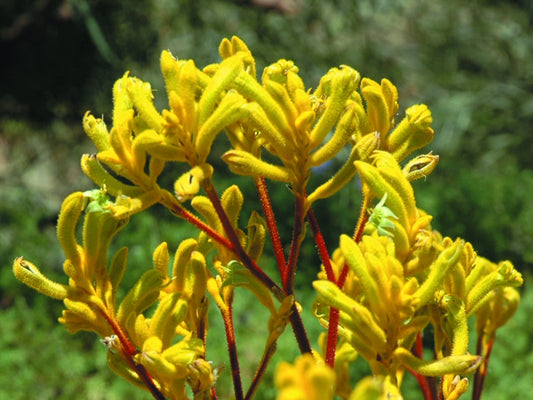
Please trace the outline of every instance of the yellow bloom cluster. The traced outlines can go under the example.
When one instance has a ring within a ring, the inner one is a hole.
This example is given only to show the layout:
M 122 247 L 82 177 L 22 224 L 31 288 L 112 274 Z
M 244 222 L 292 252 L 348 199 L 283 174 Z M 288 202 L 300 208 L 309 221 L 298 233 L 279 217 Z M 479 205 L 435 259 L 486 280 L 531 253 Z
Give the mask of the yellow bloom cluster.
M 72 193 L 64 200 L 59 217 L 57 235 L 66 257 L 63 267 L 69 284 L 56 283 L 45 277 L 33 263 L 18 257 L 12 266 L 18 279 L 43 294 L 64 302 L 65 307 L 60 322 L 72 333 L 82 330 L 97 332 L 108 349 L 108 364 L 120 376 L 150 391 L 156 399 L 185 399 L 191 391 L 195 399 L 215 398 L 216 373 L 207 359 L 208 307 L 211 298 L 222 314 L 236 399 L 245 399 L 240 376 L 232 308 L 236 288 L 247 288 L 270 314 L 263 356 L 246 398 L 252 398 L 287 324 L 291 324 L 303 356 L 293 364 L 281 363 L 275 376 L 281 399 L 331 399 L 335 393 L 345 399 L 399 398 L 404 371 L 411 371 L 423 384 L 425 376 L 441 377 L 442 398 L 456 399 L 468 388 L 468 379 L 459 377 L 475 370 L 490 351 L 496 330 L 516 311 L 522 277 L 507 260 L 497 265 L 476 255 L 471 245 L 460 239 L 444 238 L 430 227 L 432 216 L 417 208 L 412 181 L 430 175 L 439 161 L 431 152 L 403 161 L 433 139 L 431 111 L 423 104 L 408 107 L 398 124 L 398 90 L 389 80 L 373 81 L 346 65 L 328 70 L 314 90 L 306 88 L 293 61 L 282 59 L 265 68 L 259 82 L 254 58 L 242 39 L 224 39 L 219 48 L 221 62 L 199 69 L 192 60 L 178 60 L 165 50 L 160 58 L 169 106 L 161 112 L 156 108 L 150 84 L 125 73 L 113 86 L 114 105 L 110 129 L 104 120 L 86 112 L 82 127 L 94 143 L 98 153 L 81 157 L 81 167 L 99 188 L 93 191 Z M 108 261 L 109 244 L 130 218 L 157 203 L 201 230 L 201 234 L 180 243 L 171 264 L 167 243 L 161 243 L 153 252 L 153 268 L 147 269 L 119 303 L 116 297 L 127 269 L 128 248 L 119 249 Z M 324 360 L 311 349 L 294 295 L 294 280 L 307 215 L 324 265 L 314 285 L 317 297 L 313 313 L 329 331 Z M 340 245 L 330 259 L 313 219 L 312 205 L 342 189 L 357 173 L 362 183 L 363 205 L 354 236 L 340 235 Z M 215 139 L 224 131 L 231 145 L 222 157 L 234 174 L 252 176 L 259 192 L 264 218 L 254 211 L 244 231 L 238 227 L 244 199 L 239 187 L 232 185 L 219 197 L 212 182 L 215 172 L 210 157 Z M 263 179 L 288 183 L 295 200 L 293 235 L 287 262 Z M 343 165 L 325 182 L 313 188 L 307 187 L 314 169 L 337 156 L 348 146 L 349 152 Z M 359 354 L 368 362 L 374 375 L 353 388 L 349 381 L 348 366 Z M 429 362 L 411 351 L 428 325 L 433 325 L 435 358 Z M 258 265 L 269 233 L 281 279 L 280 285 Z M 476 315 L 482 355 L 468 355 L 468 318 Z M 160 186 L 159 179 L 168 163 L 175 163 L 179 172 L 171 189 Z M 79 223 L 83 225 L 81 243 L 76 236 Z

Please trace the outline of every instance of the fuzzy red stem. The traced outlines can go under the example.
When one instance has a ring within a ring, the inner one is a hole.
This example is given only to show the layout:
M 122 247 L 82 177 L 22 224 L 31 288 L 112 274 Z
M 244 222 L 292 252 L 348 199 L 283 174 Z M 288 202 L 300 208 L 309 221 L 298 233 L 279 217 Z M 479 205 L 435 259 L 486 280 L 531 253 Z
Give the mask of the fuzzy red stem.
M 160 400 L 165 400 L 165 396 L 159 391 L 148 372 L 146 370 L 143 365 L 135 363 L 133 357 L 137 352 L 137 351 L 120 325 L 115 319 L 111 317 L 104 311 L 100 310 L 101 313 L 104 317 L 113 331 L 117 335 L 122 347 L 122 354 L 124 359 L 133 370 L 135 370 L 139 377 L 155 399 Z
M 283 294 L 283 290 L 267 275 L 262 271 L 243 249 L 229 220 L 223 208 L 212 184 L 206 184 L 204 188 L 214 207 L 223 225 L 229 240 L 220 235 L 210 227 L 185 209 L 180 204 L 168 199 L 163 199 L 163 204 L 168 207 L 170 211 L 179 217 L 184 219 L 204 232 L 214 240 L 228 249 L 238 256 L 243 265 L 272 292 L 278 299 Z
M 337 283 L 327 248 L 322 234 L 319 227 L 318 222 L 311 207 L 310 207 L 307 214 L 307 218 L 313 234 L 323 266 L 326 272 L 327 280 Z M 339 310 L 335 308 L 331 307 L 330 312 L 326 350 L 325 361 L 331 368 L 334 368 L 338 334 Z
M 473 400 L 480 400 L 481 396 L 484 386 L 485 379 L 488 371 L 488 366 L 490 357 L 495 340 L 494 338 L 490 339 L 483 352 L 483 335 L 478 339 L 477 348 L 477 354 L 483 355 L 483 362 L 477 370 L 474 377 L 474 387 L 472 397 Z
M 422 375 L 408 368 L 406 369 L 416 378 L 425 400 L 436 400 L 437 396 L 435 384 L 434 380 L 430 380 L 431 378 Z M 416 341 L 412 351 L 415 356 L 422 359 L 423 353 L 423 349 L 422 334 L 420 331 L 417 335 Z
M 277 263 L 280 276 L 284 276 L 286 274 L 287 266 L 276 222 L 267 188 L 263 177 L 259 177 L 254 180 L 259 196 L 272 243 L 273 249 Z
M 291 247 L 285 275 L 282 278 L 283 287 L 286 293 L 289 295 L 294 293 L 294 282 L 299 254 L 301 247 L 301 236 L 305 217 L 304 212 L 304 203 L 305 201 L 304 196 L 295 194 L 295 211 Z
M 238 356 L 237 351 L 236 341 L 233 322 L 233 311 L 230 303 L 227 310 L 222 312 L 224 323 L 229 355 L 233 381 L 235 396 L 236 400 L 243 400 L 243 393 Z

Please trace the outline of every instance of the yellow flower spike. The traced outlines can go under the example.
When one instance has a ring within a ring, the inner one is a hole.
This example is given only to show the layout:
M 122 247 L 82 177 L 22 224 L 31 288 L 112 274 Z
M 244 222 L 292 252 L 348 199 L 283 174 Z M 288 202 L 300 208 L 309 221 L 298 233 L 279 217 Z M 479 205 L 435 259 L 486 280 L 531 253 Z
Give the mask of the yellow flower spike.
M 256 211 L 253 210 L 247 225 L 247 243 L 246 252 L 252 260 L 257 261 L 260 257 L 263 251 L 265 241 L 266 237 L 266 224 L 264 220 Z
M 160 340 L 163 349 L 170 347 L 175 335 L 176 327 L 183 321 L 187 314 L 188 308 L 187 301 L 182 298 L 181 293 L 175 292 L 164 297 L 159 303 L 150 321 L 150 330 L 151 334 Z
M 423 104 L 409 107 L 406 111 L 406 116 L 396 127 L 385 140 L 385 149 L 392 153 L 397 160 L 400 161 L 413 151 L 423 147 L 432 141 L 434 132 L 430 126 L 432 122 L 432 118 L 430 110 Z
M 340 248 L 349 267 L 360 281 L 367 300 L 373 310 L 381 310 L 383 304 L 377 283 L 371 275 L 365 258 L 358 244 L 355 243 L 352 238 L 344 234 L 340 238 Z
M 130 336 L 132 343 L 140 344 L 145 342 L 152 336 L 150 327 L 149 323 L 150 319 L 147 319 L 143 314 L 139 314 L 135 319 L 134 324 L 134 329 L 129 331 Z
M 413 355 L 409 350 L 399 347 L 394 352 L 394 357 L 399 363 L 420 374 L 426 376 L 440 376 L 448 374 L 469 374 L 476 370 L 482 361 L 482 357 L 475 355 L 447 356 L 436 360 L 428 361 L 420 359 Z
M 293 366 L 286 362 L 280 363 L 276 369 L 275 376 L 275 383 L 279 392 L 277 400 L 327 400 L 333 398 L 335 386 L 335 375 L 333 370 L 321 361 L 317 362 L 311 354 L 305 354 L 298 357 Z
M 155 204 L 160 200 L 162 195 L 161 190 L 156 189 L 144 193 L 137 197 L 131 197 L 123 195 L 117 196 L 115 202 L 110 204 L 108 208 L 111 212 L 114 218 L 119 219 L 125 219 L 135 214 L 139 213 Z
M 387 107 L 389 113 L 389 117 L 391 121 L 391 125 L 395 124 L 394 123 L 394 118 L 397 113 L 399 108 L 398 99 L 398 91 L 395 85 L 393 85 L 391 81 L 385 78 L 381 80 L 381 88 Z
M 242 193 L 237 185 L 230 185 L 224 192 L 221 197 L 221 202 L 225 211 L 226 211 L 229 220 L 234 228 L 238 228 L 238 218 L 243 205 L 244 199 Z
M 459 262 L 464 246 L 464 242 L 458 238 L 452 246 L 442 252 L 435 261 L 431 267 L 429 274 L 427 278 L 413 295 L 419 302 L 419 307 L 422 307 L 432 300 L 433 300 L 435 292 L 442 283 L 449 270 L 455 266 Z
M 164 120 L 153 104 L 153 97 L 151 85 L 136 78 L 130 78 L 126 80 L 126 90 L 132 101 L 134 107 L 146 124 L 151 128 L 158 132 L 161 132 Z
M 107 307 L 111 310 L 115 310 L 117 305 L 116 302 L 118 290 L 126 269 L 127 263 L 128 249 L 127 247 L 123 247 L 117 251 L 113 257 L 110 265 L 108 274 L 109 278 L 109 282 L 111 289 L 104 292 Z
M 443 392 L 445 400 L 456 400 L 460 398 L 464 394 L 468 391 L 469 386 L 469 382 L 468 378 L 463 378 L 461 379 L 459 375 L 455 375 L 452 380 L 445 385 L 443 383 Z
M 207 197 L 198 195 L 194 197 L 191 201 L 191 205 L 198 213 L 202 215 L 209 225 L 216 231 L 220 233 L 223 233 L 223 228 L 219 218 L 211 202 Z
M 242 58 L 237 55 L 226 59 L 220 64 L 214 76 L 210 80 L 201 97 L 198 106 L 198 122 L 199 126 L 205 123 L 214 111 L 216 103 L 220 100 L 220 94 L 229 88 L 232 82 L 239 74 L 243 68 Z
M 119 231 L 127 224 L 128 220 L 117 220 L 113 218 L 109 212 L 87 212 L 85 217 L 83 229 L 84 265 L 84 277 L 88 282 L 92 282 L 98 293 L 104 293 L 109 280 L 107 269 L 107 256 L 109 244 L 114 236 Z
M 398 221 L 393 220 L 392 222 L 394 226 L 393 233 L 393 241 L 395 245 L 396 256 L 400 260 L 405 261 L 409 254 L 411 245 L 409 237 L 404 227 L 397 222 Z
M 139 197 L 143 192 L 143 190 L 137 186 L 125 184 L 114 177 L 102 166 L 95 155 L 88 155 L 86 154 L 82 156 L 81 165 L 83 171 L 94 183 L 100 187 L 105 187 L 106 192 L 113 196 L 117 196 L 122 194 L 131 197 Z
M 249 122 L 257 131 L 257 139 L 266 142 L 271 145 L 274 154 L 286 154 L 288 145 L 287 141 L 274 126 L 258 103 L 252 102 L 254 103 L 249 103 L 244 106 L 248 112 L 248 116 L 247 118 Z
M 189 336 L 168 348 L 163 351 L 162 355 L 169 361 L 176 365 L 187 367 L 199 356 L 203 356 L 205 352 L 204 345 L 201 339 L 196 338 L 192 338 Z
M 131 150 L 132 132 L 133 126 L 134 110 L 130 109 L 121 113 L 116 119 L 116 121 L 110 133 L 110 143 L 113 149 L 114 154 L 109 150 L 99 153 L 99 157 L 102 162 L 107 163 L 108 158 L 110 163 L 114 163 L 116 157 L 121 162 L 117 163 L 123 166 L 119 169 L 122 173 L 127 174 L 132 171 L 136 170 Z M 125 175 L 129 179 L 129 175 Z
M 165 81 L 166 88 L 168 93 L 175 91 L 179 89 L 180 85 L 179 79 L 178 79 L 181 66 L 179 61 L 172 55 L 170 51 L 166 50 L 161 52 L 160 62 L 160 66 L 163 77 Z M 190 62 L 194 63 L 192 60 Z
M 256 157 L 246 151 L 234 150 L 229 150 L 221 157 L 228 165 L 232 172 L 238 175 L 262 177 L 276 181 L 279 181 L 289 183 L 293 181 L 294 175 L 288 168 L 271 164 Z
M 161 67 L 165 81 L 169 101 L 172 111 L 185 131 L 191 132 L 196 130 L 197 120 L 197 107 L 196 98 L 199 82 L 199 72 L 193 60 L 183 61 L 177 61 L 169 52 L 163 51 L 161 58 Z
M 232 36 L 231 41 L 226 38 L 223 39 L 219 47 L 219 53 L 222 59 L 228 58 L 240 52 L 243 60 L 244 69 L 246 73 L 255 78 L 256 76 L 256 69 L 255 60 L 253 57 L 251 52 L 243 40 L 236 36 Z
M 225 127 L 234 123 L 240 119 L 246 117 L 247 113 L 246 102 L 245 98 L 236 92 L 232 91 L 225 95 L 218 106 L 206 119 L 199 130 L 194 143 L 198 157 L 200 162 L 204 162 L 209 154 L 213 142 L 217 134 L 221 132 Z
M 468 293 L 466 302 L 467 308 L 467 315 L 469 316 L 476 311 L 476 308 L 480 305 L 482 301 L 490 292 L 498 287 L 505 286 L 517 287 L 523 285 L 523 279 L 521 273 L 515 270 L 514 267 L 510 261 L 504 261 L 499 263 L 495 270 L 481 278 Z
M 28 286 L 49 297 L 59 300 L 64 300 L 68 293 L 68 286 L 57 283 L 46 278 L 34 264 L 26 260 L 22 257 L 19 257 L 14 260 L 13 267 L 13 271 L 16 277 L 22 282 Z
M 186 157 L 183 148 L 167 143 L 164 137 L 153 130 L 147 129 L 135 137 L 132 143 L 132 152 L 134 156 L 134 161 L 135 165 L 142 168 L 139 172 L 143 171 L 146 160 L 146 156 L 147 152 L 151 156 L 166 161 L 185 161 Z
M 318 166 L 332 158 L 344 147 L 357 128 L 357 117 L 354 110 L 353 104 L 351 104 L 340 118 L 334 133 L 330 140 L 328 141 L 321 147 L 311 154 L 309 161 L 309 164 L 313 166 Z
M 145 272 L 127 294 L 123 300 L 118 310 L 117 317 L 118 321 L 123 325 L 133 316 L 135 317 L 154 303 L 159 298 L 159 292 L 164 281 L 164 275 L 158 270 L 152 269 Z
M 67 310 L 63 310 L 62 316 L 58 319 L 60 323 L 64 324 L 66 329 L 71 333 L 75 333 L 81 330 L 93 331 L 104 337 L 110 334 L 111 330 L 103 316 L 98 309 L 95 310 L 95 306 L 85 301 L 77 301 L 66 298 L 63 301 Z
M 388 376 L 377 375 L 366 377 L 360 380 L 350 395 L 349 400 L 402 400 L 403 398 L 400 393 L 398 388 L 391 382 L 391 378 Z
M 403 201 L 409 220 L 409 227 L 416 220 L 417 214 L 416 203 L 413 189 L 411 185 L 405 177 L 398 163 L 390 153 L 383 151 L 375 151 L 372 157 L 376 167 L 380 173 L 396 191 Z
M 118 123 L 121 116 L 125 111 L 129 111 L 133 108 L 133 104 L 132 100 L 127 91 L 127 87 L 129 78 L 129 71 L 127 71 L 122 77 L 116 81 L 113 87 L 113 124 L 115 127 Z
M 430 152 L 430 153 L 423 155 L 418 156 L 411 160 L 403 167 L 402 172 L 409 182 L 422 178 L 426 179 L 425 178 L 433 172 L 437 165 L 439 160 L 439 156 Z
M 384 331 L 377 323 L 371 312 L 365 307 L 349 297 L 339 289 L 335 283 L 328 281 L 314 281 L 313 285 L 320 299 L 330 306 L 341 310 L 340 317 L 341 321 L 345 327 L 354 331 L 361 335 L 361 338 L 377 352 L 383 351 L 387 342 L 387 338 Z M 358 351 L 360 350 L 354 346 Z
M 284 298 L 280 306 L 278 311 L 275 310 L 275 307 L 270 309 L 271 313 L 271 316 L 268 322 L 269 337 L 268 338 L 265 346 L 267 349 L 275 343 L 284 331 L 286 326 L 289 322 L 289 318 L 292 312 L 292 307 L 295 301 L 293 295 L 289 295 Z M 275 311 L 274 313 L 271 311 Z
M 326 101 L 326 109 L 313 129 L 310 135 L 310 146 L 313 148 L 319 146 L 327 135 L 335 125 L 345 109 L 346 102 L 359 83 L 360 75 L 357 71 L 347 66 L 341 66 L 341 69 L 332 69 L 328 74 L 333 74 L 331 81 L 331 90 Z
M 379 145 L 380 140 L 378 135 L 371 134 L 365 136 L 353 147 L 349 157 L 345 163 L 335 174 L 335 175 L 326 182 L 315 189 L 306 199 L 308 205 L 319 199 L 328 198 L 344 187 L 355 175 L 357 171 L 354 164 L 355 160 L 366 160 L 370 155 Z
M 272 123 L 283 137 L 289 137 L 292 131 L 282 108 L 272 97 L 265 88 L 261 85 L 251 76 L 245 73 L 240 73 L 232 83 L 232 87 L 236 89 L 241 94 L 248 99 L 257 102 L 265 112 Z
M 207 268 L 205 258 L 203 254 L 197 251 L 192 251 L 191 258 L 187 270 L 187 287 L 185 293 L 189 293 L 193 300 L 192 304 L 196 308 L 200 307 L 200 304 L 205 295 L 205 291 L 207 290 Z
M 452 269 L 445 279 L 444 283 L 444 287 L 446 291 L 462 299 L 466 299 L 465 280 L 465 272 L 463 264 L 461 259 L 460 262 Z
M 109 139 L 109 133 L 103 119 L 97 119 L 88 111 L 84 114 L 83 122 L 83 126 L 84 130 L 89 137 L 95 145 L 98 151 L 111 150 L 111 145 Z
M 82 263 L 83 248 L 77 243 L 76 236 L 76 229 L 80 215 L 84 206 L 84 194 L 81 192 L 74 192 L 66 197 L 62 204 L 58 219 L 57 230 L 57 234 L 59 241 L 67 259 L 71 260 L 72 264 L 79 267 Z
M 516 311 L 520 302 L 520 294 L 516 289 L 509 287 L 503 287 L 495 290 L 489 295 L 487 300 L 476 310 L 476 330 L 479 337 L 485 335 L 489 338 L 493 338 L 496 332 L 496 330 L 506 324 Z
M 111 350 L 107 350 L 107 362 L 112 371 L 129 382 L 140 388 L 145 389 L 146 387 L 143 382 L 138 375 L 129 365 L 123 358 L 120 354 L 112 352 Z
M 387 200 L 386 205 L 398 218 L 399 223 L 406 228 L 410 227 L 409 218 L 409 212 L 404 201 L 404 200 L 391 184 L 388 179 L 385 178 L 376 167 L 366 162 L 360 161 L 355 161 L 354 163 L 356 168 L 359 173 L 364 186 L 363 190 L 369 191 L 370 194 L 378 198 L 383 198 L 386 193 L 387 195 Z
M 168 276 L 168 267 L 170 256 L 169 258 L 168 245 L 166 242 L 162 242 L 162 243 L 158 245 L 156 249 L 154 250 L 152 260 L 153 260 L 154 268 L 159 271 L 167 278 Z
M 468 331 L 468 326 L 464 303 L 458 296 L 452 295 L 445 295 L 441 301 L 444 307 L 447 311 L 447 318 L 453 333 L 453 337 L 450 355 L 463 355 L 467 353 L 469 336 Z
M 172 275 L 174 291 L 182 293 L 186 289 L 187 269 L 187 265 L 191 258 L 192 253 L 196 250 L 198 244 L 195 239 L 190 238 L 182 241 L 178 247 L 175 254 Z
M 211 179 L 213 172 L 213 167 L 209 164 L 201 164 L 194 167 L 187 172 L 181 175 L 174 183 L 174 192 L 178 201 L 183 202 L 191 199 L 200 192 L 202 181 Z
M 372 123 L 375 130 L 380 133 L 384 137 L 389 132 L 391 125 L 391 116 L 390 118 L 386 99 L 385 99 L 379 84 L 367 78 L 363 78 L 361 82 L 361 91 L 367 106 L 367 114 L 369 119 Z
M 225 287 L 242 287 L 248 289 L 274 316 L 277 312 L 270 290 L 256 278 L 238 261 L 232 260 L 223 268 L 225 272 L 225 278 L 221 286 L 221 289 Z
M 218 280 L 210 275 L 207 282 L 207 290 L 214 300 L 218 308 L 223 312 L 227 312 L 228 308 L 221 296 L 221 287 L 220 276 L 218 276 Z
M 284 113 L 287 120 L 290 121 L 295 121 L 299 113 L 288 92 L 286 86 L 278 82 L 270 79 L 262 82 L 264 86 L 268 92 L 272 97 L 280 106 Z

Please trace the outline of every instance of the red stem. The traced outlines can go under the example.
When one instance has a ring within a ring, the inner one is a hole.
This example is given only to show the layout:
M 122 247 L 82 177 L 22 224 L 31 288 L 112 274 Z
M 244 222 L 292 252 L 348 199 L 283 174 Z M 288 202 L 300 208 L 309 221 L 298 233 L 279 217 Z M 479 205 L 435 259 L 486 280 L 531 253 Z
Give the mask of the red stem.
M 254 179 L 255 184 L 258 192 L 271 240 L 280 275 L 280 276 L 284 276 L 287 270 L 287 266 L 284 253 L 279 234 L 275 218 L 267 188 L 263 177 L 259 177 Z
M 477 370 L 474 377 L 474 387 L 472 397 L 473 400 L 479 400 L 481 396 L 484 387 L 484 383 L 488 370 L 488 366 L 490 357 L 495 340 L 495 338 L 490 339 L 487 344 L 483 350 L 483 334 L 478 340 L 477 347 L 477 354 L 481 354 L 483 357 L 483 362 Z
M 224 323 L 230 361 L 233 382 L 236 400 L 243 400 L 243 393 L 237 349 L 233 321 L 233 313 L 232 306 L 233 305 L 229 304 L 227 311 L 222 311 Z
M 223 208 L 212 184 L 205 184 L 204 188 L 214 207 L 222 223 L 229 240 L 220 235 L 209 226 L 189 212 L 178 203 L 163 199 L 163 204 L 168 207 L 170 211 L 179 217 L 184 219 L 204 232 L 214 240 L 228 249 L 238 256 L 240 260 L 246 268 L 270 290 L 271 290 L 276 298 L 283 297 L 283 290 L 269 276 L 265 274 L 249 256 L 242 247 L 232 226 Z
M 282 277 L 282 281 L 285 292 L 289 295 L 294 293 L 294 282 L 299 254 L 301 247 L 301 238 L 304 221 L 304 205 L 305 199 L 303 195 L 295 193 L 295 211 L 291 247 L 286 272 Z
M 322 234 L 319 227 L 318 222 L 311 207 L 308 208 L 307 218 L 312 231 L 319 254 L 326 273 L 327 278 L 329 281 L 337 283 L 327 248 Z M 326 364 L 333 368 L 334 368 L 338 334 L 339 310 L 335 308 L 331 307 L 330 312 L 325 360 Z
M 138 353 L 130 340 L 118 322 L 107 314 L 104 310 L 99 310 L 110 326 L 113 331 L 117 336 L 122 346 L 122 351 L 121 353 L 124 359 L 128 364 L 138 375 L 155 399 L 160 400 L 166 400 L 164 395 L 159 390 L 156 386 L 151 377 L 142 364 L 137 364 L 132 358 Z
M 424 376 L 408 368 L 406 369 L 416 378 L 425 400 L 436 400 L 437 396 L 435 384 L 435 380 L 429 377 Z M 423 350 L 422 333 L 418 332 L 415 344 L 413 347 L 412 351 L 414 355 L 421 359 L 423 358 Z

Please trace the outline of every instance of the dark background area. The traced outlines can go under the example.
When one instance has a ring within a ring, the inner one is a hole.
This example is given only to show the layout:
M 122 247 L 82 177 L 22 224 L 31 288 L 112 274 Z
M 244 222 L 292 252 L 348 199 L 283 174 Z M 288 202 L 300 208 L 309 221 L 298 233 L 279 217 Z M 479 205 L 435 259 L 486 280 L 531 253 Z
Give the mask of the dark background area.
M 159 67 L 159 52 L 166 48 L 179 58 L 193 58 L 199 67 L 219 60 L 217 49 L 222 38 L 237 35 L 246 42 L 258 62 L 258 71 L 281 57 L 294 60 L 307 86 L 314 87 L 329 68 L 346 63 L 371 79 L 389 78 L 400 90 L 400 117 L 409 105 L 425 102 L 433 112 L 435 139 L 426 149 L 440 155 L 440 165 L 426 181 L 415 182 L 418 204 L 434 216 L 434 227 L 450 237 L 460 236 L 471 242 L 479 254 L 494 260 L 510 259 L 521 272 L 530 274 L 533 268 L 533 142 L 530 131 L 533 120 L 533 5 L 530 1 L 406 0 L 268 1 L 163 0 L 117 1 L 91 0 L 4 0 L 0 5 L 0 314 L 3 332 L 0 338 L 0 392 L 13 399 L 92 398 L 97 399 L 150 398 L 145 394 L 121 384 L 105 371 L 105 355 L 91 334 L 72 337 L 54 322 L 62 305 L 36 295 L 13 278 L 10 266 L 14 257 L 23 255 L 60 281 L 63 256 L 55 237 L 55 223 L 62 199 L 70 192 L 94 187 L 80 171 L 79 158 L 95 149 L 81 129 L 81 118 L 87 110 L 105 118 L 112 112 L 111 84 L 126 71 L 152 84 L 159 107 L 166 107 Z M 135 217 L 116 245 L 130 245 L 134 271 L 148 267 L 154 246 L 165 239 L 173 249 L 191 231 L 180 222 L 169 221 L 163 209 Z M 501 382 L 486 383 L 498 399 L 533 390 L 532 386 L 507 384 L 533 367 L 530 341 L 533 328 L 526 317 L 515 317 L 523 323 L 514 341 L 503 340 L 502 358 L 493 362 L 496 371 L 508 356 L 516 364 Z M 336 247 L 340 232 L 351 232 L 359 211 L 359 193 L 354 185 L 315 209 L 330 248 Z M 287 189 L 270 187 L 284 238 L 289 241 L 291 208 Z M 308 267 L 299 274 L 302 292 L 317 272 Z M 302 265 L 317 265 L 311 242 L 305 249 Z M 217 171 L 223 186 L 232 179 L 225 175 L 227 168 L 221 164 Z M 243 189 L 246 198 L 255 201 L 253 190 Z M 529 301 L 520 312 L 531 309 Z

